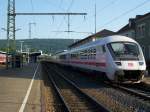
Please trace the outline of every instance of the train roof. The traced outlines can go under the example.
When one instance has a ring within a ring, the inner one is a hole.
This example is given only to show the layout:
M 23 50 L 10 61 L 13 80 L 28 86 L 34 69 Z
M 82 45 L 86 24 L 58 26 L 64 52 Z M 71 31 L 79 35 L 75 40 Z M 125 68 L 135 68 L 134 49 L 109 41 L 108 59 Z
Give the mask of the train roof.
M 110 36 L 98 39 L 95 41 L 90 42 L 86 44 L 80 46 L 72 49 L 58 54 L 59 55 L 61 55 L 73 52 L 80 50 L 81 50 L 91 47 L 97 46 L 98 45 L 96 44 L 101 45 L 107 44 L 113 42 L 118 42 L 122 41 L 131 42 L 138 43 L 136 41 L 131 38 L 125 36 L 117 35 L 112 35 L 114 36 Z
M 105 37 L 101 39 L 96 40 L 98 41 L 96 42 L 102 42 L 107 44 L 108 43 L 115 42 L 119 41 L 117 42 L 122 41 L 133 42 L 138 43 L 136 41 L 129 37 L 118 35 L 115 35 L 111 36 Z
M 114 36 L 110 36 L 98 39 L 97 40 L 93 42 L 93 41 L 88 43 L 75 48 L 70 51 L 74 51 L 73 52 L 80 49 L 84 49 L 88 47 L 93 47 L 97 45 L 97 44 L 101 45 L 106 44 L 113 42 L 118 42 L 122 41 L 131 42 L 138 43 L 136 41 L 129 37 L 118 35 L 112 35 Z

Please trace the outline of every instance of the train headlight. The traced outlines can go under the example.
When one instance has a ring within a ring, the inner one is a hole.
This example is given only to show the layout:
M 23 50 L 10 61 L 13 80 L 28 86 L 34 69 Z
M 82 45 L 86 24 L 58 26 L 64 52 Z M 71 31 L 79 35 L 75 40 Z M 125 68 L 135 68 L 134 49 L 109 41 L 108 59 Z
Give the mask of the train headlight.
M 115 61 L 116 65 L 121 66 L 121 62 L 116 62 Z
M 143 62 L 139 62 L 139 65 L 143 65 L 145 63 Z

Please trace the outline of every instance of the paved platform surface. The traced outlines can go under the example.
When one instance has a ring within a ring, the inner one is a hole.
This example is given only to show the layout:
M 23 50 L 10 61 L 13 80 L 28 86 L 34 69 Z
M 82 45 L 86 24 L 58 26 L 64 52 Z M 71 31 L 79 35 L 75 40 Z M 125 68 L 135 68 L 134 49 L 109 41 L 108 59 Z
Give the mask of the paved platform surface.
M 0 69 L 0 112 L 41 112 L 41 99 L 40 82 L 41 84 L 40 75 L 40 66 L 37 64 L 30 64 L 27 66 L 22 67 L 24 68 L 10 69 L 8 70 L 4 69 Z M 34 77 L 36 78 L 32 79 L 34 75 L 36 76 Z M 37 68 L 37 66 L 39 66 L 38 69 Z M 37 71 L 35 70 L 37 69 Z M 32 81 L 32 85 L 31 83 Z

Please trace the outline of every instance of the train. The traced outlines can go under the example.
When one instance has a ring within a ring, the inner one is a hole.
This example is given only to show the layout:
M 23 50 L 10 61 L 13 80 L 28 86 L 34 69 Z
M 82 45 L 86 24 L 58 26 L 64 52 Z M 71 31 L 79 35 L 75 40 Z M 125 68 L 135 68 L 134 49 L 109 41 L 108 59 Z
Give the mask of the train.
M 85 70 L 95 71 L 99 72 L 99 76 L 103 72 L 107 78 L 112 81 L 117 82 L 128 82 L 126 81 L 135 82 L 141 82 L 146 72 L 146 64 L 142 49 L 138 43 L 133 39 L 125 36 L 115 35 L 111 36 L 110 36 L 98 39 L 75 48 L 56 54 L 56 61 L 61 64 L 78 68 Z
M 6 55 L 4 54 L 0 54 L 0 64 L 5 64 L 6 62 Z

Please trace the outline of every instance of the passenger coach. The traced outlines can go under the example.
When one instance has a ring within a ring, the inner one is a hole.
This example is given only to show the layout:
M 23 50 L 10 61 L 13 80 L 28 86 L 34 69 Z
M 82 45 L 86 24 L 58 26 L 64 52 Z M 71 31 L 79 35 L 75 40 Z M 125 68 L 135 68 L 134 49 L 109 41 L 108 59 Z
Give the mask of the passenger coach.
M 57 61 L 62 64 L 68 65 L 85 69 L 97 71 L 105 73 L 107 77 L 111 80 L 116 81 L 128 81 L 139 82 L 143 79 L 146 68 L 145 60 L 140 45 L 134 40 L 128 37 L 116 35 L 112 36 L 111 36 L 99 39 L 93 42 L 88 43 L 79 47 L 69 50 L 59 54 L 57 54 Z

